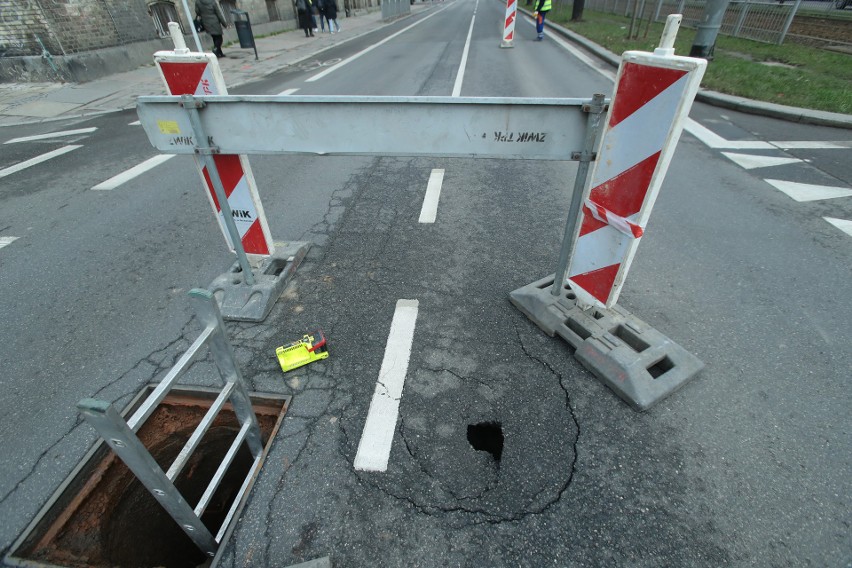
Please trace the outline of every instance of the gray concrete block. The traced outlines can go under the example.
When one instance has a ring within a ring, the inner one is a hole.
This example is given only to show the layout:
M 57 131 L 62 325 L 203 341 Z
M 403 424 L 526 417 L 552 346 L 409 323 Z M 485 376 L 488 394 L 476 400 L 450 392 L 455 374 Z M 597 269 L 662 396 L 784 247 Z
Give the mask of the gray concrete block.
M 558 335 L 574 349 L 575 358 L 635 410 L 644 411 L 686 384 L 705 366 L 701 361 L 672 340 L 622 307 L 581 309 L 576 304 L 576 297 L 569 287 L 565 286 L 559 295 L 553 295 L 551 291 L 554 279 L 552 275 L 510 292 L 510 301 L 550 336 Z
M 260 267 L 252 272 L 255 280 L 255 285 L 247 285 L 239 263 L 235 262 L 227 272 L 217 277 L 208 288 L 216 299 L 223 318 L 227 320 L 259 322 L 263 321 L 270 311 L 301 263 L 311 246 L 311 242 L 276 243 L 275 254 L 264 260 Z

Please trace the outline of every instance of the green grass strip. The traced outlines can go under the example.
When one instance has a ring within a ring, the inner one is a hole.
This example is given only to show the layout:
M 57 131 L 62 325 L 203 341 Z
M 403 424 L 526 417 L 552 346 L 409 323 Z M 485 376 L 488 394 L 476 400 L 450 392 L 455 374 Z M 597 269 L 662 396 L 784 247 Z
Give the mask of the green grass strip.
M 848 114 L 852 114 L 852 55 L 788 43 L 779 46 L 720 34 L 716 43 L 713 60 L 709 64 L 701 86 L 706 89 L 756 100 L 804 108 Z M 572 22 L 570 5 L 547 14 L 549 19 L 587 38 L 617 54 L 630 50 L 654 51 L 663 30 L 663 24 L 638 22 L 639 39 L 627 39 L 631 18 L 585 10 L 582 22 Z M 695 36 L 695 30 L 681 28 L 675 46 L 676 54 L 688 56 Z

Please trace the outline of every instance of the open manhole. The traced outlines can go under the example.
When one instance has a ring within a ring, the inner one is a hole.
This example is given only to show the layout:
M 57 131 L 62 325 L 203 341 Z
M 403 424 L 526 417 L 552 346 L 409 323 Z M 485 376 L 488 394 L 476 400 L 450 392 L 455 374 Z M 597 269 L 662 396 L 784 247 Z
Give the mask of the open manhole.
M 210 559 L 199 550 L 142 484 L 104 442 L 100 441 L 75 468 L 13 546 L 5 561 L 18 566 L 109 567 L 182 567 L 210 566 Z M 171 464 L 219 393 L 215 390 L 175 387 L 137 432 L 138 437 L 164 471 Z M 188 503 L 193 504 L 199 500 L 238 432 L 240 427 L 231 405 L 226 404 L 204 437 L 203 441 L 174 483 Z M 201 520 L 214 534 L 218 531 L 252 466 L 253 459 L 244 442 Z M 262 434 L 265 454 L 280 425 L 290 400 L 290 396 L 252 393 L 251 400 Z M 149 386 L 140 393 L 122 414 L 129 417 L 147 397 L 153 387 Z

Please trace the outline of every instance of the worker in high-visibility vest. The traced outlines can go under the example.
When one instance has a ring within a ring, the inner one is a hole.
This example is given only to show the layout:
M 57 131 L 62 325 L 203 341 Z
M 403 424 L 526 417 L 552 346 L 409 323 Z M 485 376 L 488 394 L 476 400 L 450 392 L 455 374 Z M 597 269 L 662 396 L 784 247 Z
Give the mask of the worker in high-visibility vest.
M 544 22 L 547 14 L 551 9 L 551 0 L 536 0 L 535 3 L 534 16 L 536 19 L 536 26 L 537 36 L 536 41 L 542 41 L 544 38 Z

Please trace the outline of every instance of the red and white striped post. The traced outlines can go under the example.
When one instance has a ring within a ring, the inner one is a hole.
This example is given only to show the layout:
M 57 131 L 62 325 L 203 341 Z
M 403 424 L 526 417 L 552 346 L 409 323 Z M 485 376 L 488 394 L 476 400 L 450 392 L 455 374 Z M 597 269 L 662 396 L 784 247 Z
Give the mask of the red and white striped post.
M 503 48 L 509 48 L 513 47 L 514 31 L 517 9 L 517 0 L 507 0 L 507 4 L 506 9 L 504 25 L 503 38 L 500 47 Z
M 261 202 L 247 156 L 214 154 L 213 158 L 223 185 L 234 223 L 239 233 L 241 244 L 250 263 L 255 266 L 274 253 L 274 246 Z M 212 54 L 191 52 L 187 49 L 178 24 L 169 23 L 170 31 L 175 44 L 175 51 L 161 51 L 154 54 L 154 60 L 170 95 L 227 95 L 227 88 L 216 57 Z M 226 226 L 223 213 L 207 169 L 196 155 L 196 163 L 202 182 L 207 189 L 207 195 L 229 248 L 235 252 L 235 248 Z
M 706 67 L 706 60 L 673 55 L 673 44 L 681 16 L 670 15 L 660 45 L 654 52 L 627 52 L 623 54 L 614 92 L 594 164 L 584 193 L 582 210 L 573 233 L 573 250 L 567 270 L 567 280 L 581 307 L 596 306 L 610 308 L 616 302 L 648 220 Z M 565 274 L 557 274 L 553 293 L 564 279 Z

